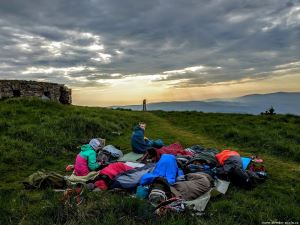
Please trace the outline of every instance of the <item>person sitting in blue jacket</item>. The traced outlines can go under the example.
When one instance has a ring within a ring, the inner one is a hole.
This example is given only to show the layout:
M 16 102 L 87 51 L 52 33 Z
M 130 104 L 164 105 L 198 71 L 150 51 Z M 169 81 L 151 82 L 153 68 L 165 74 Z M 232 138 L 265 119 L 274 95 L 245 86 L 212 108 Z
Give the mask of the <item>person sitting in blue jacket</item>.
M 140 154 L 144 154 L 147 150 L 148 149 L 152 147 L 159 148 L 160 148 L 164 145 L 162 141 L 162 140 L 159 139 L 154 141 L 152 140 L 150 140 L 144 136 L 145 128 L 146 128 L 146 124 L 142 122 L 140 122 L 139 125 L 134 128 L 134 131 L 131 137 L 131 144 L 133 151 L 134 152 Z

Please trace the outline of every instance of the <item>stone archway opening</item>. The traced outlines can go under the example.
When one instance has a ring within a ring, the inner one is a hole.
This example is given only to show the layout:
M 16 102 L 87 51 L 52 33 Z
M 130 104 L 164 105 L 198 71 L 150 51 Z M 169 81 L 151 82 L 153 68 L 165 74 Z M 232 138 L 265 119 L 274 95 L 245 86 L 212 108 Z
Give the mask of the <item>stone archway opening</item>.
M 50 99 L 51 99 L 51 95 L 50 91 L 44 91 L 44 96 L 45 96 Z
M 13 90 L 13 97 L 21 97 L 21 91 L 19 90 Z

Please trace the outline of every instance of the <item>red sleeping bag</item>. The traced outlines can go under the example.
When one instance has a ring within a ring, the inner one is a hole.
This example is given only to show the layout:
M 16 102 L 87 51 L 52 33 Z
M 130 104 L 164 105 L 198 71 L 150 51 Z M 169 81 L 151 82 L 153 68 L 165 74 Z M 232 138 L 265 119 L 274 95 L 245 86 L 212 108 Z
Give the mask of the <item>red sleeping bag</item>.
M 125 171 L 135 169 L 132 167 L 128 166 L 124 163 L 120 162 L 116 162 L 109 165 L 103 169 L 99 171 L 99 174 L 106 175 L 111 179 L 112 179 L 117 175 L 120 173 L 125 172 Z M 107 190 L 108 188 L 108 187 L 104 180 L 100 180 L 95 182 L 95 186 L 103 190 Z
M 156 154 L 155 161 L 159 161 L 160 158 L 162 154 L 182 155 L 193 156 L 193 154 L 194 153 L 184 150 L 180 143 L 174 143 L 168 146 L 165 146 L 161 148 L 156 150 Z

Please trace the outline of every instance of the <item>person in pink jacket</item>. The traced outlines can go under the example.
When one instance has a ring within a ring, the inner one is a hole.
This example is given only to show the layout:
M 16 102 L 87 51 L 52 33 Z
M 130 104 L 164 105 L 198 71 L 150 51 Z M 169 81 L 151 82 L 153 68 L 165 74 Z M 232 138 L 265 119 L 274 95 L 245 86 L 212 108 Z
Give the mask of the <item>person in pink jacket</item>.
M 76 156 L 74 171 L 76 176 L 86 176 L 89 172 L 98 170 L 100 169 L 100 165 L 96 160 L 97 156 L 97 152 L 103 148 L 105 144 L 105 140 L 103 139 L 98 139 L 94 138 L 87 144 L 81 146 L 81 150 L 77 157 Z

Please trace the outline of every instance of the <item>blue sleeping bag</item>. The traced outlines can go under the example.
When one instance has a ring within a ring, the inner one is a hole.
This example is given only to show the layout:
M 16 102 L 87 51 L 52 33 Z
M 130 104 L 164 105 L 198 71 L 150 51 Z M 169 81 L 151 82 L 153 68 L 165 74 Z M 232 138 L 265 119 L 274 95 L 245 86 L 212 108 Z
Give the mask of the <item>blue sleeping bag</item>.
M 152 183 L 155 178 L 159 177 L 163 177 L 167 180 L 170 185 L 174 184 L 176 181 L 176 177 L 184 175 L 182 170 L 178 168 L 175 156 L 173 155 L 167 154 L 163 154 L 160 159 L 157 163 L 152 173 L 147 173 L 142 176 L 140 182 L 141 185 L 148 185 Z

